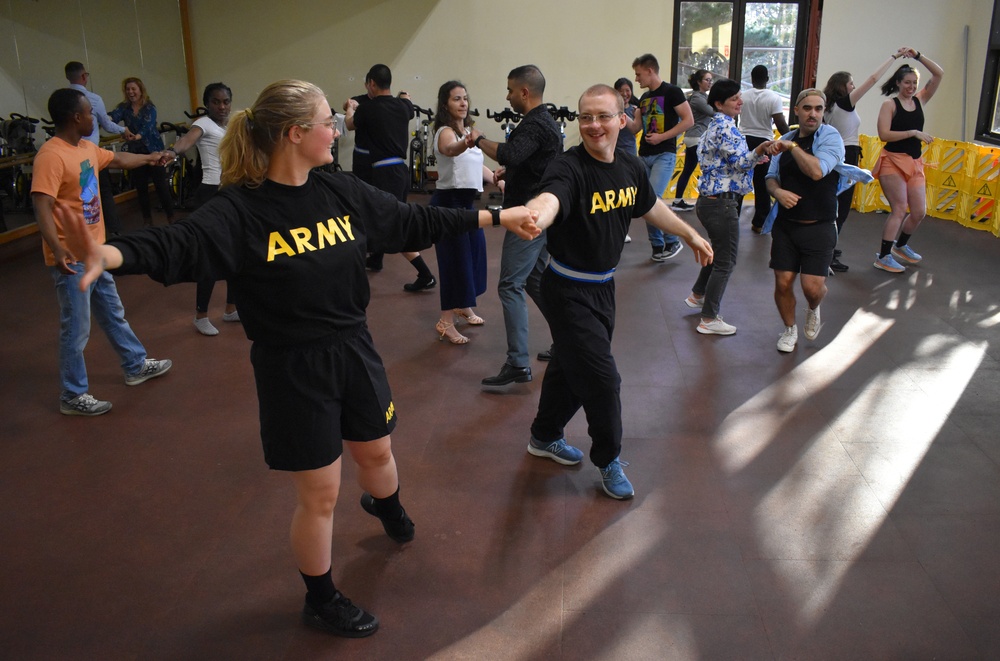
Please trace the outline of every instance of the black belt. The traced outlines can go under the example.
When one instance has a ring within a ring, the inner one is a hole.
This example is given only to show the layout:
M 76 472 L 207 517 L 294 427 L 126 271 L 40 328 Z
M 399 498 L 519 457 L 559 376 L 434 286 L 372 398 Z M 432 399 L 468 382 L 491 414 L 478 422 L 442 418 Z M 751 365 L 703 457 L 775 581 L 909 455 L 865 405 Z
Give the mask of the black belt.
M 717 195 L 712 196 L 704 195 L 708 199 L 737 199 L 741 196 L 737 193 L 733 192 L 724 192 Z

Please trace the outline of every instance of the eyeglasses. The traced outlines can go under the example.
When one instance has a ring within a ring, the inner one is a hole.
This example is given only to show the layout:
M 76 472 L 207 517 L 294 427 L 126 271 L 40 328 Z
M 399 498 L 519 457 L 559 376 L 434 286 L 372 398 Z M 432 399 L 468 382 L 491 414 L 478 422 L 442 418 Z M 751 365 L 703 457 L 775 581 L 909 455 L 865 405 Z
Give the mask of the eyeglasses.
M 603 113 L 598 115 L 582 114 L 577 117 L 578 121 L 582 125 L 590 124 L 596 122 L 602 124 L 606 124 L 610 122 L 621 115 L 623 113 L 615 113 L 613 114 Z
M 323 126 L 329 129 L 333 129 L 336 125 L 336 121 L 332 118 L 322 122 L 312 122 L 299 124 L 299 126 L 306 128 L 317 126 Z

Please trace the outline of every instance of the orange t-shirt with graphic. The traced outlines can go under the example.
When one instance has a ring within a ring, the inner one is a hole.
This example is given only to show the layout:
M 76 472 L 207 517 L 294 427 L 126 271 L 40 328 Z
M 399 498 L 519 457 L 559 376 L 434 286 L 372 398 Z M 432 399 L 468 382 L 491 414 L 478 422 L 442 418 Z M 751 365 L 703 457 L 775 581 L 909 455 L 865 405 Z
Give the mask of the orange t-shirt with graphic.
M 34 158 L 33 167 L 32 191 L 49 195 L 78 213 L 82 213 L 88 228 L 99 243 L 104 243 L 106 239 L 97 173 L 108 166 L 114 158 L 114 152 L 102 149 L 82 138 L 76 147 L 58 137 L 54 137 L 45 142 Z M 43 251 L 46 265 L 55 266 L 55 255 L 43 239 Z M 56 226 L 60 242 L 65 243 L 64 229 L 56 218 Z

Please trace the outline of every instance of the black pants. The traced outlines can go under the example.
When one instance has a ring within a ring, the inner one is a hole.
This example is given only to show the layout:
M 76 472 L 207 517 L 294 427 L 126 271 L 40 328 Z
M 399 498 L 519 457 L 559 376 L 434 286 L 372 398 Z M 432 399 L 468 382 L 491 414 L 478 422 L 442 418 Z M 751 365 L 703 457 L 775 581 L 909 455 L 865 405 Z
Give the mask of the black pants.
M 405 163 L 400 163 L 391 165 L 371 168 L 371 184 L 377 188 L 393 195 L 401 202 L 406 202 L 409 189 L 409 170 Z M 380 263 L 385 252 L 372 252 L 371 255 Z
M 753 185 L 755 201 L 755 213 L 752 220 L 752 226 L 758 228 L 762 227 L 771 209 L 772 202 L 766 186 L 766 177 L 770 162 L 756 164 L 753 171 Z M 746 136 L 747 147 L 752 151 L 758 146 L 766 142 L 766 138 Z
M 148 185 L 151 178 L 163 209 L 170 222 L 173 216 L 173 203 L 165 168 L 161 166 L 148 165 L 130 170 L 131 182 L 136 190 L 142 216 L 147 223 L 151 222 L 152 214 L 148 189 Z
M 107 169 L 99 171 L 99 186 L 101 205 L 103 215 L 106 229 L 108 235 L 121 234 L 124 232 L 123 225 L 117 213 L 113 188 Z
M 838 195 L 838 210 L 837 223 L 838 233 L 840 232 L 849 214 L 855 186 L 853 185 Z M 860 161 L 861 154 L 861 150 L 860 146 L 853 145 L 849 146 L 845 146 L 845 155 L 844 162 L 850 165 L 857 166 Z
M 196 310 L 200 313 L 207 313 L 208 308 L 215 284 L 215 280 L 197 281 L 196 292 Z M 209 200 L 218 190 L 220 186 L 201 183 L 196 190 L 194 197 L 194 205 L 196 209 Z M 228 287 L 226 301 L 227 305 L 235 304 L 232 287 Z
M 544 375 L 538 411 L 531 427 L 532 436 L 545 444 L 564 438 L 564 427 L 582 406 L 585 413 L 591 438 L 590 460 L 602 469 L 621 454 L 622 420 L 620 394 L 621 379 L 610 347 L 615 323 L 615 281 L 600 284 L 576 283 L 547 270 L 542 274 L 541 295 L 544 302 L 543 311 L 553 339 L 552 356 Z

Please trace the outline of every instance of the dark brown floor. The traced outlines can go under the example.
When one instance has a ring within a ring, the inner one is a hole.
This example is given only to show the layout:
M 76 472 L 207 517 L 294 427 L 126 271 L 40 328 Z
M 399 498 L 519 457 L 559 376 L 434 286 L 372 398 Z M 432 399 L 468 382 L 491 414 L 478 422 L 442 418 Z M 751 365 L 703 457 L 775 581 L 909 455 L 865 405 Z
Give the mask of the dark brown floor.
M 496 395 L 482 393 L 478 380 L 497 371 L 504 359 L 503 321 L 493 285 L 477 309 L 488 320 L 462 348 L 435 341 L 438 294 L 406 294 L 400 287 L 415 275 L 400 256 L 387 256 L 385 272 L 372 275 L 371 327 L 389 371 L 401 422 L 394 437 L 405 505 L 417 523 L 417 540 L 400 549 L 357 504 L 359 493 L 349 466 L 335 525 L 334 577 L 345 593 L 380 616 L 383 628 L 372 639 L 344 641 L 307 629 L 298 621 L 303 592 L 286 540 L 294 496 L 286 476 L 267 472 L 261 457 L 247 341 L 238 326 L 221 323 L 222 284 L 211 309 L 221 335 L 205 338 L 192 329 L 193 284 L 165 289 L 141 276 L 118 279 L 129 319 L 152 356 L 173 358 L 173 373 L 137 388 L 125 388 L 117 362 L 98 329 L 87 353 L 93 394 L 115 402 L 112 413 L 94 420 L 60 416 L 56 367 L 57 307 L 35 236 L 1 248 L 0 508 L 0 657 L 12 659 L 984 659 L 1000 657 L 1000 378 L 1000 239 L 929 218 L 912 243 L 927 259 L 901 277 L 870 268 L 883 216 L 854 214 L 842 238 L 849 273 L 830 280 L 821 337 L 784 356 L 774 348 L 780 330 L 767 263 L 768 239 L 744 233 L 739 265 L 724 302 L 725 318 L 740 328 L 733 338 L 702 337 L 694 332 L 697 317 L 681 303 L 697 273 L 688 251 L 668 265 L 651 264 L 643 228 L 636 222 L 619 271 L 616 352 L 623 380 L 627 470 L 638 496 L 624 504 L 602 496 L 594 467 L 565 468 L 525 453 L 544 365 L 535 362 L 536 381 Z M 532 352 L 549 342 L 542 319 L 532 307 Z M 488 231 L 491 283 L 497 280 L 500 233 Z M 568 429 L 570 440 L 587 448 L 583 414 Z

